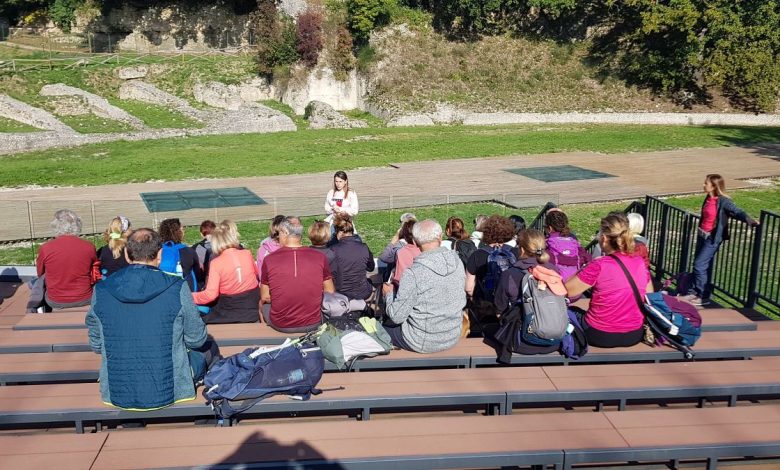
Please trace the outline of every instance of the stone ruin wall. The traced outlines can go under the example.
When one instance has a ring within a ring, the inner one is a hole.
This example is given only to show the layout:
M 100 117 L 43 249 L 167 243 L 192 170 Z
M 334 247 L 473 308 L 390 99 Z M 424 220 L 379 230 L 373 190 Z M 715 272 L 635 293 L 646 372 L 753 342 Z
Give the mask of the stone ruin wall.
M 105 17 L 93 18 L 78 18 L 74 33 L 92 32 L 96 50 L 135 52 L 171 52 L 182 51 L 193 52 L 236 48 L 251 45 L 254 41 L 251 30 L 250 15 L 237 15 L 232 8 L 219 2 L 195 8 L 187 7 L 186 1 L 175 4 L 138 9 L 126 4 L 122 8 L 111 10 Z M 308 7 L 306 0 L 284 0 L 279 4 L 280 10 L 291 16 L 296 16 Z

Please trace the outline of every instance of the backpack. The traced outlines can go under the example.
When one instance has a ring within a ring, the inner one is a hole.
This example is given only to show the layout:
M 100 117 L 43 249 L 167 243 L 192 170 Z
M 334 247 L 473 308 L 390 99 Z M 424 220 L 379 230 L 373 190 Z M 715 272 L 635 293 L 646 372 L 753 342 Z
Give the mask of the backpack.
M 318 346 L 304 341 L 287 339 L 282 345 L 255 349 L 249 348 L 242 352 L 216 362 L 205 375 L 203 396 L 219 418 L 229 418 L 250 408 L 263 399 L 280 394 L 285 394 L 300 400 L 308 400 L 312 394 L 316 395 L 322 392 L 316 386 L 324 372 L 324 360 L 322 352 Z
M 498 285 L 502 272 L 513 266 L 517 260 L 512 247 L 503 244 L 501 247 L 492 248 L 488 246 L 479 248 L 488 253 L 486 270 L 486 274 L 480 282 L 480 289 L 484 301 L 493 302 L 495 290 Z
M 457 240 L 451 237 L 450 239 L 452 246 L 452 250 L 456 252 L 460 258 L 464 266 L 465 266 L 469 258 L 477 249 L 477 248 L 473 241 L 469 239 L 463 240 Z
M 340 369 L 351 370 L 355 362 L 362 358 L 372 357 L 389 354 L 392 349 L 391 338 L 384 328 L 374 318 L 366 317 L 355 319 L 345 316 L 332 318 L 323 326 L 316 341 L 326 359 L 334 364 Z
M 701 318 L 694 306 L 690 306 L 694 311 L 693 315 L 687 305 L 682 307 L 675 305 L 679 311 L 674 311 L 665 300 L 668 297 L 659 292 L 646 293 L 646 307 L 651 310 L 652 316 L 648 317 L 648 321 L 654 321 L 661 331 L 667 333 L 684 346 L 693 346 L 697 341 L 701 335 Z M 656 336 L 656 341 L 663 340 L 663 336 Z
M 172 241 L 165 241 L 162 246 L 161 261 L 160 259 L 159 269 L 164 272 L 170 274 L 183 278 L 183 271 L 180 260 L 180 250 L 184 248 L 188 248 L 188 245 L 181 243 L 175 243 Z M 193 280 L 193 291 L 197 291 L 197 282 L 194 270 L 190 272 Z
M 550 260 L 558 269 L 564 282 L 566 281 L 579 271 L 584 263 L 580 255 L 581 247 L 579 241 L 575 238 L 570 236 L 568 237 L 552 237 L 547 239 L 547 251 L 552 259 Z
M 560 353 L 570 359 L 576 360 L 584 356 L 588 351 L 588 345 L 584 330 L 576 313 L 570 309 L 568 309 L 569 326 L 566 334 L 563 338 L 560 345 Z
M 549 289 L 540 289 L 537 280 L 529 273 L 524 275 L 521 284 L 521 294 L 524 315 L 523 319 L 522 338 L 527 343 L 542 346 L 547 346 L 559 343 L 566 334 L 569 323 L 569 316 L 565 297 L 555 294 Z

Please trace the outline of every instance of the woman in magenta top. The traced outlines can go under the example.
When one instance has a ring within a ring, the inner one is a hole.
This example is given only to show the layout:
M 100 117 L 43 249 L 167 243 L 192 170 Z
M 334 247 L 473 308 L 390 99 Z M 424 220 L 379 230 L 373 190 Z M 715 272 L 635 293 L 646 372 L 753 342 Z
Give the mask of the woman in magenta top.
M 722 242 L 729 239 L 728 226 L 728 218 L 733 217 L 741 221 L 754 226 L 759 224 L 745 213 L 742 209 L 738 208 L 725 192 L 725 183 L 720 174 L 708 174 L 705 178 L 703 189 L 707 195 L 703 203 L 702 207 L 693 268 L 693 293 L 685 299 L 694 305 L 701 306 L 710 304 L 711 286 L 711 279 L 715 256 Z
M 623 213 L 612 213 L 601 220 L 599 244 L 605 256 L 595 259 L 565 283 L 569 296 L 576 296 L 592 288 L 592 295 L 589 307 L 584 317 L 583 326 L 588 343 L 594 346 L 607 348 L 631 346 L 640 342 L 643 337 L 644 316 L 639 307 L 630 283 L 618 262 L 609 255 L 615 255 L 628 270 L 642 297 L 652 289 L 650 276 L 642 258 L 634 255 L 634 240 L 629 230 L 629 222 Z

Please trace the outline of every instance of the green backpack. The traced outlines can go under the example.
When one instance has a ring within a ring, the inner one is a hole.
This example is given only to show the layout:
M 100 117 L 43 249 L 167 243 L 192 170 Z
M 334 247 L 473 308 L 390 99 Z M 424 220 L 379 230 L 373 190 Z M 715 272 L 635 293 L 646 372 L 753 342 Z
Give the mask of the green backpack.
M 316 341 L 326 359 L 334 364 L 341 370 L 351 370 L 355 362 L 359 359 L 388 354 L 392 349 L 391 339 L 383 326 L 372 317 L 362 317 L 357 320 L 346 317 L 334 317 L 325 324 Z

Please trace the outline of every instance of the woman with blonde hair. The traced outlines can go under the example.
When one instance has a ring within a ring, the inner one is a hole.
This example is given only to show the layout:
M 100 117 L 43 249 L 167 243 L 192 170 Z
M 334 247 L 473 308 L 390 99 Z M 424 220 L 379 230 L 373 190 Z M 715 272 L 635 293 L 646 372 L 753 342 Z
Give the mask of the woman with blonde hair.
M 626 215 L 619 212 L 613 212 L 601 220 L 600 233 L 598 241 L 604 256 L 595 259 L 567 281 L 565 287 L 570 297 L 581 295 L 588 289 L 592 289 L 592 295 L 588 309 L 583 318 L 582 324 L 588 343 L 594 346 L 607 348 L 631 346 L 640 342 L 643 337 L 644 316 L 639 306 L 632 286 L 632 281 L 642 298 L 653 289 L 649 273 L 641 257 L 634 256 L 635 244 Z
M 262 273 L 262 268 L 265 257 L 279 249 L 281 246 L 279 243 L 279 227 L 285 219 L 285 215 L 276 215 L 272 220 L 269 226 L 269 236 L 262 241 L 257 251 L 256 265 L 259 273 Z
M 311 248 L 325 255 L 328 261 L 329 267 L 333 262 L 335 255 L 328 244 L 331 240 L 331 235 L 330 224 L 324 221 L 316 220 L 308 229 L 308 237 L 311 243 Z
M 118 216 L 112 219 L 107 229 L 103 234 L 103 239 L 106 244 L 97 250 L 97 257 L 100 264 L 101 274 L 105 277 L 109 276 L 115 272 L 129 265 L 125 255 L 125 247 L 128 236 L 132 233 L 130 220 L 123 216 Z
M 728 226 L 728 218 L 732 217 L 751 225 L 755 226 L 759 224 L 735 204 L 725 191 L 725 183 L 723 177 L 718 174 L 707 174 L 702 187 L 706 195 L 702 206 L 693 269 L 693 293 L 684 299 L 697 306 L 703 306 L 709 304 L 712 291 L 711 282 L 714 259 L 722 242 L 729 239 Z
M 504 323 L 513 308 L 521 308 L 522 300 L 521 284 L 524 277 L 530 274 L 557 295 L 565 296 L 566 292 L 562 279 L 555 265 L 550 262 L 550 255 L 546 252 L 547 247 L 544 234 L 538 230 L 527 229 L 520 232 L 517 239 L 517 247 L 519 251 L 519 258 L 511 267 L 502 273 L 494 296 L 494 304 Z M 523 354 L 544 354 L 556 351 L 559 347 L 558 343 L 546 346 L 523 343 L 516 344 L 517 348 L 500 355 L 506 360 L 510 357 L 512 352 Z M 520 311 L 520 321 L 524 316 L 526 312 Z
M 235 224 L 229 220 L 224 220 L 211 231 L 211 246 L 214 256 L 211 261 L 206 287 L 203 291 L 193 293 L 193 300 L 198 305 L 210 305 L 209 313 L 201 318 L 207 323 L 250 323 L 259 321 L 259 307 L 260 295 L 257 266 L 250 251 L 242 248 L 239 241 L 239 234 Z

